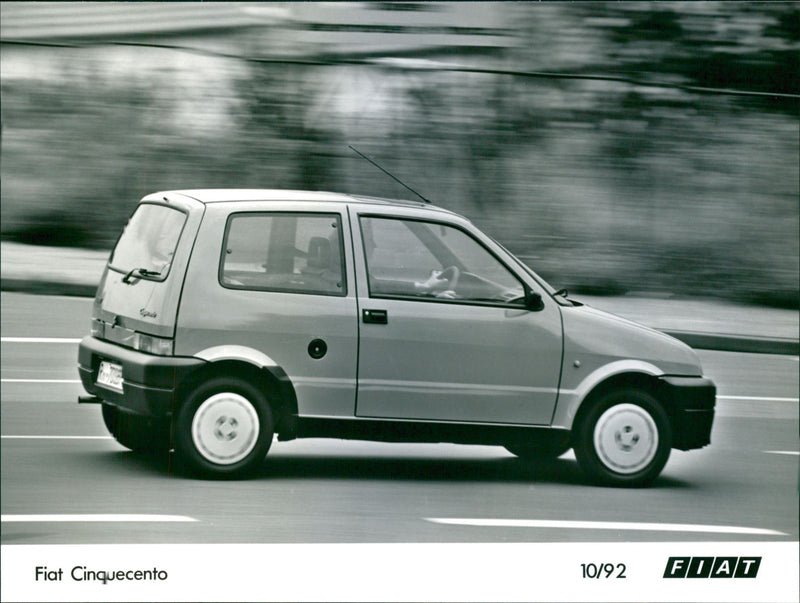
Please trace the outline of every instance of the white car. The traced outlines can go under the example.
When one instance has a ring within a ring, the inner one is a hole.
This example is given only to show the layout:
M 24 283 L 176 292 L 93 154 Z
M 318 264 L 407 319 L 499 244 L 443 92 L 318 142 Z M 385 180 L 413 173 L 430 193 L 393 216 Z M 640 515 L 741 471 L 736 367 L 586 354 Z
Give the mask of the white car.
M 405 442 L 448 442 L 504 446 L 520 458 L 553 459 L 573 447 L 579 463 L 593 481 L 631 487 L 650 483 L 659 475 L 673 448 L 687 450 L 709 445 L 715 405 L 715 385 L 704 377 L 697 355 L 686 345 L 666 335 L 567 299 L 465 218 L 429 204 L 328 193 L 274 190 L 192 190 L 161 192 L 145 197 L 132 215 L 110 257 L 93 306 L 92 333 L 80 344 L 79 371 L 90 402 L 101 402 L 107 427 L 120 443 L 134 450 L 173 449 L 191 470 L 211 476 L 239 476 L 260 465 L 274 438 L 326 437 Z

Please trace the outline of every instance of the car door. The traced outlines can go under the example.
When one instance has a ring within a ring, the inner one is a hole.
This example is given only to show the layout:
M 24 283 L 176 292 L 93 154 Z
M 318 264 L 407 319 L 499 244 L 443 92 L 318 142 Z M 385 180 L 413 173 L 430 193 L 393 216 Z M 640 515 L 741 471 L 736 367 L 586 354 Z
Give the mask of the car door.
M 357 416 L 411 420 L 454 421 L 543 425 L 551 422 L 557 395 L 562 353 L 562 335 L 560 315 L 556 304 L 547 300 L 538 312 L 524 308 L 525 287 L 536 290 L 539 284 L 526 281 L 508 267 L 513 263 L 502 249 L 467 223 L 447 222 L 400 215 L 360 213 L 353 227 L 361 275 L 358 298 L 360 325 L 358 373 Z
M 274 201 L 267 204 L 235 203 L 225 209 L 212 205 L 207 211 L 187 274 L 179 318 L 177 354 L 222 360 L 239 359 L 282 370 L 294 387 L 300 415 L 352 417 L 355 408 L 358 328 L 349 239 L 349 226 L 344 207 L 340 205 Z

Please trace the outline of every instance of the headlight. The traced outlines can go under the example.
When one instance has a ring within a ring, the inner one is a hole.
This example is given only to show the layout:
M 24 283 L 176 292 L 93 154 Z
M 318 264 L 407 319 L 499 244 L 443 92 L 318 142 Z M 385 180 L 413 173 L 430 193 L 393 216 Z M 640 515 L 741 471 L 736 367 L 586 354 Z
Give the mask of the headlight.
M 159 355 L 173 355 L 174 345 L 173 340 L 164 338 L 156 337 L 139 333 L 134 334 L 133 348 L 142 352 Z

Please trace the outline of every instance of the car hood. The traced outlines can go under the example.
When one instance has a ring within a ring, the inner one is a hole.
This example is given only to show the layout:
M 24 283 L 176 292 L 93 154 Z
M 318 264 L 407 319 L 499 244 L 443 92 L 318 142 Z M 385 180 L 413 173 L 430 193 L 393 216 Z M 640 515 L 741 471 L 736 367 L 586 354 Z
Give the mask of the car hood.
M 615 315 L 584 305 L 561 308 L 564 325 L 565 341 L 565 364 L 578 360 L 599 366 L 615 360 L 633 360 L 642 361 L 654 366 L 663 374 L 694 376 L 702 376 L 702 367 L 698 356 L 694 350 L 682 342 L 661 332 Z

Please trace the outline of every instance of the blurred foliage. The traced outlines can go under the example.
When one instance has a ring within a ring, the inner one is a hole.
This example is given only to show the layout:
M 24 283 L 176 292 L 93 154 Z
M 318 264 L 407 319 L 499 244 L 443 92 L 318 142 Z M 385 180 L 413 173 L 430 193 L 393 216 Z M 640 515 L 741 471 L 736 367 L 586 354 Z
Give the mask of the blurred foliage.
M 176 51 L 153 49 L 135 70 L 116 70 L 118 57 L 87 49 L 41 51 L 36 60 L 48 65 L 47 76 L 2 77 L 2 237 L 30 243 L 110 248 L 138 198 L 156 190 L 213 187 L 301 188 L 409 198 L 414 196 L 346 149 L 352 143 L 436 203 L 466 215 L 524 259 L 555 286 L 600 293 L 635 291 L 711 296 L 796 307 L 800 290 L 798 100 L 691 93 L 656 82 L 800 94 L 798 7 L 790 3 L 544 3 L 499 3 L 494 10 L 505 11 L 512 36 L 500 55 L 504 69 L 629 76 L 653 86 L 584 80 L 542 79 L 357 65 L 305 66 L 212 59 L 189 65 L 164 59 Z M 455 56 L 448 61 L 490 66 L 498 57 Z

